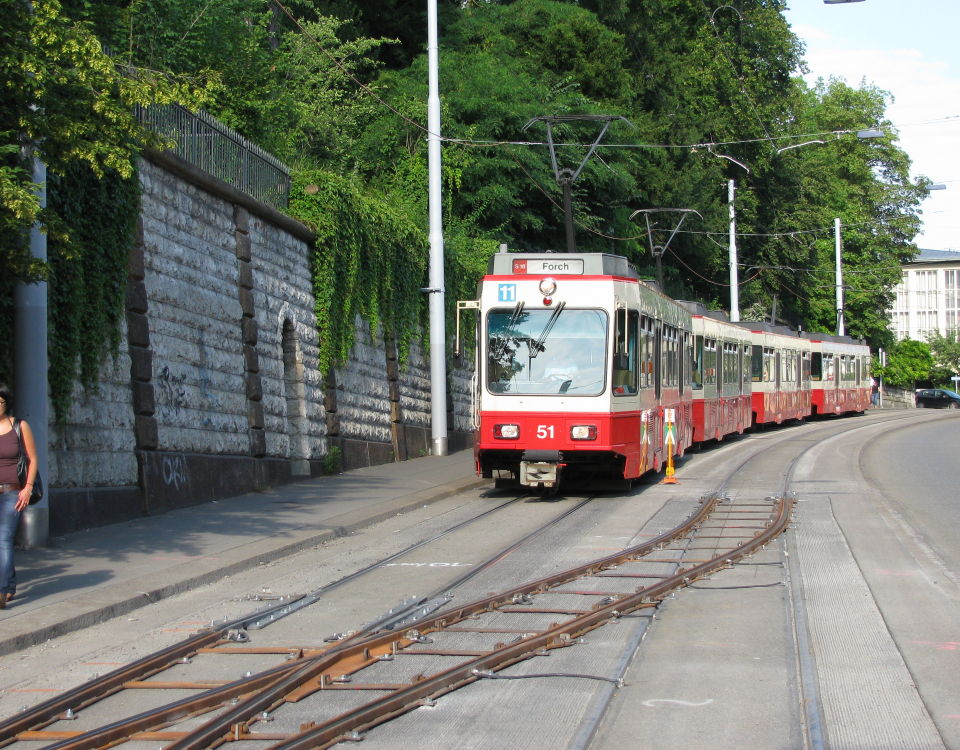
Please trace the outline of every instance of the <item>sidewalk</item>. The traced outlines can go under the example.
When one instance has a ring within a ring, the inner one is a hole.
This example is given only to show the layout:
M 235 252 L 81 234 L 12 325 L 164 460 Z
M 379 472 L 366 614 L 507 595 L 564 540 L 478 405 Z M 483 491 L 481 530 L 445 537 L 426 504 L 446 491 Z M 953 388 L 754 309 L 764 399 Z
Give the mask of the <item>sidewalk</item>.
M 139 607 L 315 545 L 411 509 L 489 482 L 476 478 L 471 451 L 462 451 L 443 457 L 426 457 L 356 470 L 337 475 L 304 480 L 257 492 L 51 539 L 49 548 L 15 551 L 18 582 L 17 598 L 0 615 L 0 656 L 132 611 Z

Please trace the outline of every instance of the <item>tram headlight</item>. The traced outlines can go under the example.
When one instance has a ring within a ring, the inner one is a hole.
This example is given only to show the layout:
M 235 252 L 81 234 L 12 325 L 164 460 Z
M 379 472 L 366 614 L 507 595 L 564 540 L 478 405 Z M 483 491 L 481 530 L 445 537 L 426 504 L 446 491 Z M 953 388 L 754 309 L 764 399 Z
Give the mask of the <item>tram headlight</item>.
M 494 439 L 502 439 L 515 440 L 519 438 L 519 425 L 515 424 L 495 424 L 493 430 Z
M 557 284 L 555 279 L 549 277 L 541 280 L 539 284 L 539 289 L 542 295 L 549 297 L 553 296 L 557 288 Z
M 594 425 L 575 425 L 571 427 L 570 434 L 572 440 L 597 440 L 597 427 Z

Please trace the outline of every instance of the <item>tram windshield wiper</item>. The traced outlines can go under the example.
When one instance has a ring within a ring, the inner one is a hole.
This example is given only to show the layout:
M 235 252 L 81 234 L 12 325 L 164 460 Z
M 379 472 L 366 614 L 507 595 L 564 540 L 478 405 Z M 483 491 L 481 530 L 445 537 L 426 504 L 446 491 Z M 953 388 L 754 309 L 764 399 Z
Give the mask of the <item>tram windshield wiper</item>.
M 496 335 L 495 344 L 491 349 L 491 354 L 494 359 L 499 360 L 504 354 L 510 337 L 507 332 L 513 331 L 514 327 L 521 316 L 525 305 L 524 301 L 519 301 L 515 306 L 507 323 Z
M 530 359 L 535 358 L 537 354 L 545 350 L 544 343 L 555 324 L 561 313 L 565 307 L 566 302 L 561 302 L 554 310 L 537 340 L 534 342 L 528 342 L 529 354 Z

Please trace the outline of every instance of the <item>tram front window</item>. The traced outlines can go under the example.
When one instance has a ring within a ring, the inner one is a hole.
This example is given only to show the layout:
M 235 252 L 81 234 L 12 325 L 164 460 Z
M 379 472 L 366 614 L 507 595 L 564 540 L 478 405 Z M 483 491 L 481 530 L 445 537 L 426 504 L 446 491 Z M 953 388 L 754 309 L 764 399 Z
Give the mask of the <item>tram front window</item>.
M 576 395 L 598 395 L 604 390 L 607 315 L 603 310 L 566 309 L 562 304 L 552 309 L 526 309 L 522 307 L 491 310 L 487 317 L 487 381 L 489 390 L 496 393 L 547 395 L 563 394 Z

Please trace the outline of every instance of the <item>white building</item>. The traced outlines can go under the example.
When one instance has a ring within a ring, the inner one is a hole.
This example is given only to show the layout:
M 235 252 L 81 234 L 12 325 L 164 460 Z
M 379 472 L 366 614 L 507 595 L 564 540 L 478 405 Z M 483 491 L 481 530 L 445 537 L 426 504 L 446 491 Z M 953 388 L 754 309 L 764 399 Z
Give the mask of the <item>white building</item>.
M 896 288 L 896 300 L 890 313 L 891 327 L 898 341 L 907 338 L 924 342 L 928 334 L 935 331 L 944 336 L 950 331 L 959 332 L 960 326 L 960 251 L 921 250 L 917 258 L 902 267 L 902 281 Z

